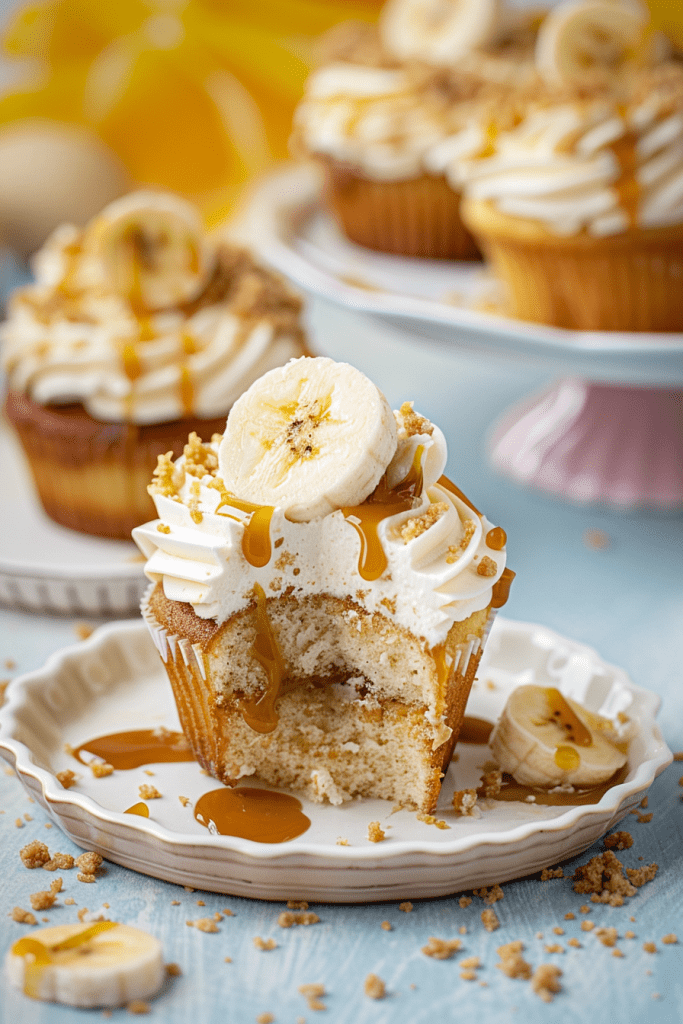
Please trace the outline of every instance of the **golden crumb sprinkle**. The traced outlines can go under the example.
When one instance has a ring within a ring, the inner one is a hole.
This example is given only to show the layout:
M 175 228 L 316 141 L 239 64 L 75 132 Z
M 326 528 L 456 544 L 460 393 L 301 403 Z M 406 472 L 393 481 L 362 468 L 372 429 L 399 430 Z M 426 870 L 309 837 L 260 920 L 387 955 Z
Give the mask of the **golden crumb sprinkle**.
M 30 869 L 41 867 L 50 860 L 50 856 L 48 848 L 45 844 L 35 839 L 20 850 L 20 857 L 24 866 Z
M 481 912 L 481 921 L 487 931 L 492 932 L 500 927 L 500 922 L 494 910 L 489 908 Z
M 73 868 L 75 863 L 73 855 L 56 852 L 47 863 L 43 864 L 43 869 L 48 871 L 63 870 L 69 870 Z
M 306 984 L 298 987 L 298 991 L 306 998 L 309 1009 L 314 1011 L 327 1010 L 326 1005 L 321 1001 L 321 997 L 325 995 L 325 987 L 321 984 Z
M 542 870 L 540 880 L 544 882 L 553 879 L 564 878 L 564 873 L 562 867 L 556 868 L 546 868 Z
M 386 838 L 385 833 L 381 828 L 379 821 L 374 821 L 369 823 L 368 828 L 367 837 L 370 842 L 377 843 L 382 841 Z
M 477 566 L 477 574 L 484 577 L 491 577 L 497 574 L 498 568 L 494 560 L 487 556 L 483 556 Z
M 171 533 L 171 527 L 162 523 L 159 523 L 156 528 L 158 532 L 162 533 L 167 535 Z
M 336 845 L 343 846 L 350 846 L 350 844 L 348 840 L 342 837 L 338 837 L 336 841 Z
M 637 823 L 648 823 L 652 821 L 653 817 L 653 811 L 645 814 L 637 814 L 636 819 Z
M 151 1009 L 150 1004 L 141 1000 L 133 1000 L 126 1005 L 127 1013 L 134 1015 L 141 1015 L 150 1013 Z
M 419 813 L 416 816 L 417 820 L 429 825 L 432 825 L 442 830 L 450 830 L 450 826 L 443 820 L 437 819 L 435 815 Z
M 69 897 L 65 898 L 64 903 L 66 905 L 75 905 L 75 901 L 72 897 Z
M 78 873 L 77 876 L 77 880 L 82 883 L 96 883 L 96 876 L 91 873 Z
M 23 828 L 25 826 L 25 822 L 21 818 L 17 818 L 16 820 L 15 818 L 15 827 L 19 828 Z
M 462 940 L 458 938 L 446 940 L 435 937 L 429 937 L 427 945 L 421 947 L 422 953 L 429 957 L 439 960 L 443 960 L 450 959 L 454 954 L 462 948 Z
M 477 792 L 481 797 L 492 799 L 498 796 L 502 787 L 502 771 L 497 768 L 493 768 L 483 773 L 480 778 L 480 786 Z
M 23 923 L 33 925 L 37 923 L 37 919 L 35 918 L 34 914 L 15 905 L 11 913 L 12 920 L 19 923 Z
M 95 874 L 101 866 L 103 862 L 103 857 L 99 854 L 93 851 L 87 851 L 75 858 L 75 864 L 84 872 L 88 874 Z
M 76 773 L 69 769 L 56 773 L 56 778 L 65 789 L 68 789 L 75 784 L 77 778 Z
M 94 762 L 90 764 L 91 772 L 95 778 L 103 778 L 111 775 L 115 771 L 112 765 L 105 762 Z
M 611 955 L 616 958 L 620 958 L 624 957 L 624 953 L 618 948 L 616 948 L 612 950 L 612 954 Z
M 165 965 L 166 975 L 173 977 L 177 977 L 182 975 L 182 970 L 180 966 L 176 963 L 168 963 Z
M 181 795 L 179 797 L 179 801 L 181 802 L 182 807 L 187 807 L 190 803 L 191 801 L 186 797 Z
M 256 949 L 263 951 L 269 951 L 277 948 L 277 942 L 271 938 L 264 940 L 259 936 L 253 937 L 253 944 Z
M 461 909 L 465 909 L 467 907 L 472 903 L 472 899 L 469 897 L 464 895 L 459 898 L 458 902 Z
M 470 956 L 460 961 L 460 968 L 467 970 L 475 970 L 481 968 L 481 959 L 477 956 Z
M 391 923 L 387 920 L 381 922 L 381 926 L 380 924 L 381 929 L 387 931 L 391 931 L 392 927 Z
M 559 926 L 555 926 L 552 930 L 553 934 L 560 936 L 565 934 L 565 930 Z
M 452 802 L 453 810 L 458 814 L 462 816 L 476 816 L 475 812 L 478 796 L 476 789 L 466 789 L 453 792 Z
M 446 502 L 438 501 L 430 504 L 428 508 L 419 516 L 410 518 L 403 523 L 399 528 L 399 534 L 405 545 L 424 533 L 440 519 L 449 507 Z
M 176 467 L 173 461 L 173 451 L 158 455 L 157 465 L 153 473 L 153 479 L 147 489 L 151 496 L 162 495 L 170 498 L 179 497 L 178 493 L 184 482 L 184 470 L 180 467 Z
M 186 474 L 200 478 L 206 475 L 215 476 L 218 466 L 218 458 L 216 452 L 211 446 L 203 444 L 201 439 L 195 431 L 189 435 L 188 442 L 184 447 L 184 467 Z
M 586 547 L 595 550 L 601 550 L 609 547 L 611 540 L 610 535 L 605 531 L 598 529 L 586 529 L 583 534 L 583 542 Z
M 594 930 L 595 937 L 606 947 L 614 947 L 618 938 L 618 933 L 616 928 L 612 927 L 599 927 Z
M 385 998 L 386 994 L 386 989 L 384 981 L 376 975 L 371 973 L 366 978 L 364 984 L 364 991 L 365 995 L 373 999 L 377 1000 Z
M 403 426 L 408 437 L 421 434 L 432 435 L 434 428 L 432 423 L 427 419 L 414 411 L 413 407 L 414 403 L 406 401 L 401 406 L 398 413 L 397 422 L 399 427 Z
M 78 622 L 74 624 L 74 631 L 80 640 L 86 640 L 92 635 L 95 627 L 86 622 Z
M 466 519 L 463 524 L 463 535 L 460 541 L 457 545 L 449 545 L 446 558 L 447 564 L 454 564 L 460 557 L 462 552 L 466 550 L 476 530 L 476 523 L 471 519 Z
M 636 934 L 632 930 L 628 930 L 624 933 L 624 937 L 627 939 L 632 939 L 636 938 Z
M 546 952 L 551 954 L 556 953 L 562 954 L 565 952 L 564 948 L 561 944 L 556 943 L 552 944 L 546 944 L 544 948 Z
M 633 841 L 631 834 L 626 831 L 619 831 L 604 837 L 604 844 L 607 849 L 615 849 L 620 851 L 632 847 Z
M 143 784 L 139 786 L 139 795 L 142 800 L 147 800 L 158 799 L 162 797 L 162 794 L 152 784 Z
M 200 524 L 203 520 L 203 514 L 199 507 L 201 499 L 201 485 L 199 480 L 195 479 L 191 484 L 189 497 L 187 504 L 190 516 L 195 524 Z
M 267 1012 L 258 1015 L 255 1019 L 256 1024 L 273 1024 L 276 1019 L 273 1014 Z
M 319 916 L 313 912 L 302 912 L 284 911 L 277 917 L 277 924 L 283 928 L 289 928 L 296 925 L 302 925 L 306 926 L 320 922 Z
M 654 942 L 649 941 L 643 943 L 643 950 L 648 953 L 653 954 L 657 952 L 657 948 Z
M 564 915 L 564 919 L 567 920 L 573 920 L 575 919 L 575 915 L 573 912 L 569 912 Z
M 588 905 L 584 904 L 579 907 L 579 911 L 584 914 L 589 913 L 591 909 Z
M 661 938 L 661 942 L 664 944 L 678 944 L 678 936 L 674 933 L 669 933 Z
M 587 920 L 583 920 L 580 925 L 581 930 L 587 932 L 593 930 L 595 926 L 593 921 Z
M 477 889 L 473 889 L 473 894 L 484 901 L 487 905 L 491 905 L 504 898 L 504 892 L 499 884 L 496 884 L 490 888 L 484 887 Z
M 636 883 L 631 876 L 631 868 L 624 874 L 623 865 L 612 851 L 608 849 L 605 853 L 592 858 L 588 863 L 577 868 L 573 875 L 574 891 L 578 893 L 592 893 L 591 901 L 616 905 L 623 903 L 623 898 L 636 895 Z M 652 877 L 658 868 L 653 864 L 654 871 L 648 875 L 649 868 L 636 869 L 635 875 L 639 880 L 638 885 L 642 885 Z
M 522 956 L 524 945 L 521 940 L 515 940 L 496 948 L 501 962 L 496 965 L 507 977 L 527 980 L 531 978 L 532 970 L 531 964 L 526 961 Z
M 581 944 L 577 938 L 572 937 L 568 939 L 567 943 L 570 947 L 577 948 L 581 948 Z
M 551 1002 L 554 995 L 561 991 L 561 986 L 558 979 L 562 976 L 562 971 L 557 966 L 549 964 L 539 965 L 531 979 L 531 985 L 533 992 L 539 996 L 544 1002 Z
M 406 901 L 399 904 L 399 910 L 408 913 L 413 911 L 413 905 L 411 901 Z
M 654 878 L 658 870 L 658 864 L 653 863 L 636 869 L 626 868 L 626 874 L 630 882 L 638 889 Z
M 50 891 L 41 891 L 31 894 L 29 897 L 31 904 L 33 910 L 41 911 L 49 909 L 56 903 L 57 891 L 53 891 L 52 886 Z M 58 880 L 61 884 L 61 879 Z

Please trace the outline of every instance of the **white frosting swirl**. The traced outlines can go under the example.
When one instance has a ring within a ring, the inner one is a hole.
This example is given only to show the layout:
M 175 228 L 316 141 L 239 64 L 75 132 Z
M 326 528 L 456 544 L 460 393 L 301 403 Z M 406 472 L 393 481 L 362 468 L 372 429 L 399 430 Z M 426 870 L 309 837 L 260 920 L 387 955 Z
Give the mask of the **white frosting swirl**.
M 553 234 L 569 236 L 585 230 L 590 236 L 616 235 L 632 226 L 655 227 L 683 222 L 683 104 L 672 110 L 670 101 L 655 94 L 642 103 L 620 105 L 607 99 L 532 106 L 518 127 L 500 133 L 492 146 L 486 146 L 486 125 L 478 125 L 482 153 L 495 149 L 490 155 L 469 157 L 455 151 L 445 170 L 454 188 L 463 189 L 471 199 L 490 201 L 501 213 L 542 223 Z
M 246 561 L 242 549 L 245 514 L 225 506 L 217 514 L 220 492 L 209 485 L 214 477 L 187 476 L 177 496 L 153 495 L 160 518 L 136 529 L 133 537 L 148 560 L 144 569 L 150 581 L 162 581 L 166 598 L 191 604 L 198 617 L 222 621 L 253 603 L 253 585 L 258 582 L 270 597 L 286 591 L 296 596 L 327 594 L 342 599 L 350 597 L 370 612 L 378 612 L 425 640 L 430 648 L 444 641 L 451 625 L 490 605 L 493 587 L 505 569 L 506 551 L 492 551 L 485 542 L 492 525 L 439 482 L 446 460 L 446 442 L 440 430 L 408 436 L 397 413 L 400 444 L 387 472 L 389 481 L 402 478 L 419 444 L 423 449 L 424 488 L 414 508 L 387 517 L 379 524 L 378 533 L 388 565 L 378 580 L 365 580 L 359 573 L 360 538 L 340 509 L 309 523 L 288 522 L 281 509 L 275 509 L 270 526 L 272 552 L 268 564 L 259 569 Z M 407 522 L 419 519 L 438 501 L 440 516 L 425 529 L 400 532 Z M 477 570 L 485 556 L 492 561 L 483 566 L 492 575 L 481 575 Z
M 0 330 L 9 388 L 27 394 L 40 404 L 82 403 L 90 416 L 103 421 L 130 421 L 141 424 L 164 422 L 191 415 L 207 418 L 222 416 L 241 393 L 268 370 L 303 352 L 301 336 L 277 329 L 269 316 L 245 317 L 231 310 L 227 302 L 196 303 L 194 313 L 177 307 L 139 318 L 125 297 L 88 283 L 92 276 L 84 257 L 79 266 L 79 289 L 70 296 L 62 287 L 82 235 L 75 227 L 63 226 L 53 234 L 35 260 L 36 283 L 16 292 L 10 304 L 9 318 Z
M 308 79 L 305 97 L 295 113 L 295 123 L 305 150 L 353 166 L 369 178 L 382 181 L 410 179 L 430 169 L 430 152 L 446 138 L 458 133 L 465 121 L 465 106 L 430 102 L 415 86 L 406 71 L 337 63 L 318 70 Z

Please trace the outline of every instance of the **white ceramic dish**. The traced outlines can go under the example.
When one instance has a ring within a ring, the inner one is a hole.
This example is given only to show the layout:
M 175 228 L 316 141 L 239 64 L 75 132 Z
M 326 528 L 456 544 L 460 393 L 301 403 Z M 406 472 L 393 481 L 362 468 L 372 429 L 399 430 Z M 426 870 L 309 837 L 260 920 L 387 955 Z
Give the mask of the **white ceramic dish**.
M 655 720 L 659 698 L 633 685 L 622 670 L 606 664 L 594 651 L 542 627 L 499 619 L 494 624 L 467 713 L 494 721 L 511 688 L 529 681 L 559 686 L 563 692 L 610 716 L 624 710 L 639 726 L 630 749 L 628 779 L 610 789 L 597 805 L 549 808 L 525 803 L 492 802 L 479 819 L 457 817 L 448 809 L 453 789 L 477 784 L 478 768 L 489 756 L 487 747 L 462 745 L 444 781 L 438 814 L 452 827 L 445 831 L 418 821 L 414 812 L 392 812 L 392 804 L 377 800 L 353 801 L 339 808 L 302 802 L 312 824 L 307 833 L 288 843 L 268 845 L 210 833 L 193 819 L 192 805 L 201 794 L 218 786 L 193 763 L 153 765 L 153 782 L 163 797 L 149 802 L 150 819 L 121 813 L 139 799 L 138 785 L 150 781 L 141 767 L 95 780 L 87 769 L 81 769 L 78 785 L 66 791 L 54 777 L 58 771 L 78 765 L 64 749 L 112 732 L 159 726 L 178 728 L 172 696 L 158 655 L 142 621 L 113 624 L 100 628 L 88 641 L 54 654 L 43 668 L 13 681 L 0 716 L 0 754 L 15 768 L 27 790 L 75 842 L 133 870 L 195 888 L 272 900 L 293 898 L 332 902 L 364 902 L 404 898 L 434 897 L 523 876 L 582 852 L 640 802 L 655 777 L 672 761 Z M 379 819 L 389 838 L 378 845 L 367 841 L 367 825 Z M 349 846 L 335 845 L 338 837 L 348 839 Z M 191 800 L 185 808 L 177 798 L 181 795 Z
M 282 169 L 264 180 L 255 191 L 233 230 L 257 249 L 260 255 L 303 289 L 336 304 L 376 318 L 412 336 L 516 358 L 533 358 L 558 371 L 614 383 L 683 385 L 683 334 L 576 331 L 519 321 L 483 310 L 501 296 L 482 264 L 398 257 L 377 253 L 348 242 L 319 205 L 320 181 L 313 168 L 304 165 Z
M 77 533 L 52 522 L 43 512 L 18 442 L 4 420 L 0 416 L 0 464 L 3 469 L 2 499 L 0 503 L 0 604 L 35 611 L 90 616 L 128 615 L 137 611 L 142 594 L 147 585 L 140 553 L 132 542 L 101 539 Z

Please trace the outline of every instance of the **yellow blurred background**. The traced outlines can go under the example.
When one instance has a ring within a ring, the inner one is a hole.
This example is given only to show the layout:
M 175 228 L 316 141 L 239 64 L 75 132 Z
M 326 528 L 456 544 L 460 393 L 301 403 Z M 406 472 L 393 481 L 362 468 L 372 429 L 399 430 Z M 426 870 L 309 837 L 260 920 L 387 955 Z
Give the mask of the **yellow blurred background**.
M 39 243 L 50 215 L 58 219 L 85 217 L 132 184 L 149 183 L 181 192 L 199 204 L 209 224 L 222 220 L 233 208 L 246 182 L 286 155 L 292 115 L 312 63 L 316 38 L 333 25 L 346 19 L 376 20 L 383 0 L 49 0 L 31 5 L 0 0 L 3 59 L 21 69 L 18 80 L 0 92 L 0 230 L 14 247 L 27 253 Z M 655 23 L 683 45 L 683 0 L 648 0 Z M 26 226 L 23 231 L 16 227 L 23 216 Z

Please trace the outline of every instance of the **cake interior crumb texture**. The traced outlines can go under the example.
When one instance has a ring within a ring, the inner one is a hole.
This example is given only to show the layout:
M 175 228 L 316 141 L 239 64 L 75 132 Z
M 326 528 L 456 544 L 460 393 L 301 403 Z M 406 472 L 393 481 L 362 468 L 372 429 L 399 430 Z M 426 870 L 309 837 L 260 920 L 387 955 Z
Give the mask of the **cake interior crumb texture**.
M 356 796 L 384 798 L 427 813 L 435 809 L 442 777 L 450 761 L 479 659 L 490 609 L 483 609 L 451 627 L 441 651 L 429 650 L 424 642 L 379 613 L 370 613 L 350 598 L 343 600 L 327 595 L 272 597 L 266 603 L 268 621 L 285 666 L 275 706 L 277 725 L 269 732 L 258 731 L 245 722 L 244 710 L 254 706 L 268 690 L 268 675 L 253 653 L 258 627 L 256 602 L 221 625 L 197 617 L 190 605 L 168 600 L 158 584 L 150 594 L 145 612 L 170 637 L 184 637 L 202 663 L 202 674 L 194 657 L 182 658 L 178 643 L 170 646 L 166 664 L 183 728 L 200 764 L 228 786 L 249 775 L 273 785 L 298 790 L 313 801 L 337 804 Z

